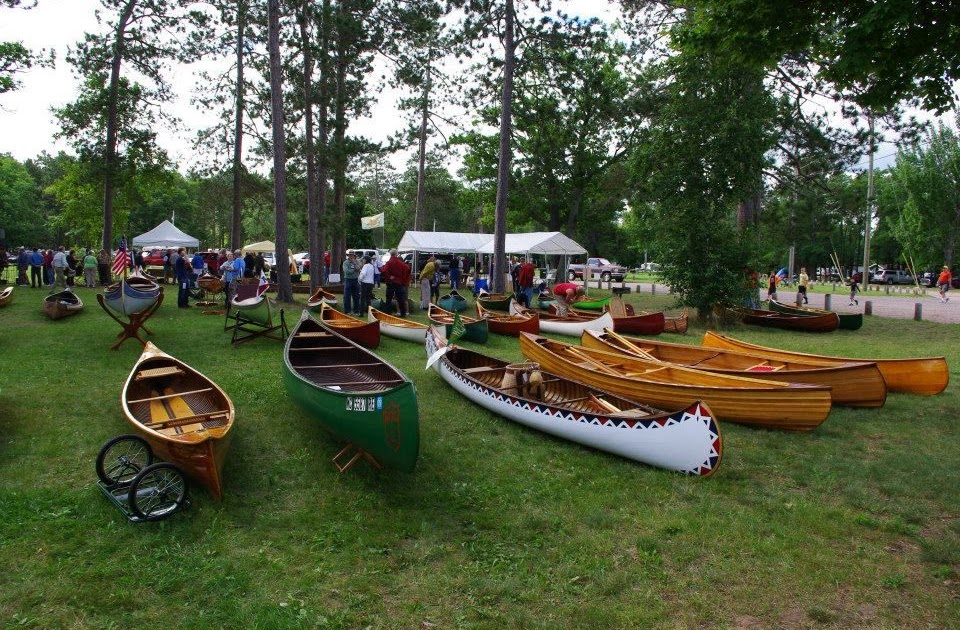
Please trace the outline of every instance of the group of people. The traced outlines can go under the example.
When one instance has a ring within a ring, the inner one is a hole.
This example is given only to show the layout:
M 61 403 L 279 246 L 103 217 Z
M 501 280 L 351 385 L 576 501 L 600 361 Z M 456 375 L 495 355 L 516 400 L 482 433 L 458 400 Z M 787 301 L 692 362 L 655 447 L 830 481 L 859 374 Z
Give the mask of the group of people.
M 366 254 L 359 261 L 356 252 L 348 251 L 341 268 L 344 285 L 344 312 L 360 316 L 366 316 L 367 311 L 373 299 L 373 288 L 380 285 L 381 270 L 389 263 L 384 263 L 380 257 L 372 257 Z M 389 262 L 395 260 L 392 256 Z
M 82 276 L 85 288 L 95 288 L 98 282 L 104 286 L 110 283 L 110 255 L 103 250 L 96 256 L 89 248 L 79 258 L 74 250 L 61 246 L 55 250 L 49 249 L 19 247 L 16 259 L 17 274 L 16 284 L 20 286 L 30 286 L 34 288 L 49 288 L 52 294 L 57 288 L 67 289 L 76 286 L 76 278 Z M 7 255 L 5 250 L 0 253 L 3 267 L 7 266 Z

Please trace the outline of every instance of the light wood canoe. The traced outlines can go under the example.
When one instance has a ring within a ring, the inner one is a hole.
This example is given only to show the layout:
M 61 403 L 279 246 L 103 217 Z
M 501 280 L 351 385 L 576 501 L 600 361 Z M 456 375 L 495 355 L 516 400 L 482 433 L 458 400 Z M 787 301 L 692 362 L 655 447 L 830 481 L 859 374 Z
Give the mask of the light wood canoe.
M 496 311 L 487 310 L 478 300 L 476 307 L 479 317 L 487 321 L 490 332 L 515 337 L 521 332 L 526 332 L 538 334 L 540 330 L 539 323 L 539 313 L 530 311 L 522 315 L 511 315 Z
M 575 315 L 560 316 L 548 313 L 539 313 L 540 319 L 539 323 L 541 332 L 579 337 L 587 329 L 600 330 L 613 327 L 613 317 L 608 313 L 603 313 L 591 319 L 587 317 Z M 510 303 L 510 313 L 521 315 L 534 312 L 520 306 L 515 300 Z
M 775 300 L 768 300 L 768 308 L 772 311 L 794 315 L 809 316 L 815 316 L 828 314 L 832 312 L 827 310 L 814 308 L 806 306 L 794 306 L 782 303 Z M 857 330 L 861 328 L 863 324 L 863 313 L 844 313 L 836 312 L 839 319 L 839 328 L 849 330 Z
M 161 351 L 152 342 L 148 342 L 127 378 L 121 394 L 121 405 L 124 415 L 139 435 L 145 438 L 158 458 L 175 463 L 186 475 L 207 488 L 216 500 L 222 497 L 222 470 L 228 450 L 235 417 L 234 405 L 225 392 L 214 382 L 183 362 Z
M 580 339 L 583 346 L 672 363 L 705 371 L 768 380 L 830 386 L 833 404 L 855 407 L 881 407 L 886 400 L 886 387 L 880 371 L 874 362 L 854 362 L 840 363 L 796 358 L 786 361 L 776 360 L 745 352 L 627 337 L 610 330 L 602 331 L 586 331 Z
M 839 327 L 839 318 L 836 313 L 828 312 L 823 315 L 809 317 L 789 314 L 766 310 L 741 307 L 735 310 L 744 323 L 754 325 L 806 332 L 833 332 Z
M 0 307 L 8 305 L 12 300 L 14 286 L 9 286 L 0 293 Z
M 708 331 L 703 338 L 703 346 L 740 350 L 779 360 L 789 360 L 793 358 L 813 359 L 838 362 L 859 361 L 875 362 L 883 377 L 888 391 L 901 392 L 923 395 L 934 395 L 943 391 L 949 383 L 949 373 L 945 357 L 929 357 L 893 359 L 836 357 L 776 349 L 753 344 Z
M 698 402 L 671 413 L 619 397 L 573 380 L 539 370 L 532 364 L 513 364 L 453 345 L 432 366 L 449 386 L 468 399 L 496 414 L 523 425 L 571 441 L 650 465 L 694 475 L 706 476 L 715 473 L 722 456 L 722 440 L 719 427 L 706 404 Z M 446 344 L 435 326 L 425 336 L 425 349 L 429 357 Z M 542 379 L 541 384 L 528 384 Z
M 682 407 L 698 400 L 706 402 L 719 420 L 790 431 L 808 431 L 818 427 L 826 418 L 832 406 L 829 387 L 769 381 L 700 371 L 671 364 L 571 345 L 545 338 L 523 333 L 520 338 L 521 351 L 529 360 L 537 362 L 545 370 L 592 385 L 624 397 L 662 408 Z
M 367 322 L 341 312 L 326 304 L 321 302 L 319 314 L 322 322 L 326 325 L 334 329 L 340 334 L 357 343 L 369 349 L 376 349 L 380 342 L 380 325 L 377 321 Z
M 486 320 L 460 315 L 460 319 L 464 326 L 466 331 L 461 340 L 482 344 L 486 343 L 488 337 L 489 327 Z M 448 339 L 451 334 L 451 329 L 455 320 L 456 314 L 445 310 L 434 304 L 430 304 L 428 311 L 428 319 L 434 324 L 444 326 Z
M 422 344 L 429 326 L 421 323 L 391 315 L 372 307 L 368 307 L 368 321 L 373 322 L 378 322 L 382 334 L 392 337 L 413 342 L 418 344 Z
M 688 327 L 688 309 L 684 308 L 682 312 L 679 316 L 665 316 L 664 332 L 679 334 L 686 334 Z
M 414 470 L 419 452 L 419 418 L 415 388 L 408 378 L 382 358 L 315 320 L 308 311 L 304 311 L 299 322 L 286 341 L 284 356 L 284 380 L 291 397 L 312 417 L 334 435 L 372 456 L 380 465 L 409 472 Z
M 43 300 L 42 307 L 43 312 L 52 320 L 58 320 L 78 313 L 83 308 L 83 304 L 80 298 L 70 290 L 66 290 L 46 296 Z

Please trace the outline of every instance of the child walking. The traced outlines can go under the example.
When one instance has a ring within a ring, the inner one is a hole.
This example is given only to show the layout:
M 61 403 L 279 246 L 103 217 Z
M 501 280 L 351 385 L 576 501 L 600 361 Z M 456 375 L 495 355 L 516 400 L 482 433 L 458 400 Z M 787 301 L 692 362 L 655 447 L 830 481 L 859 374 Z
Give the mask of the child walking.
M 850 287 L 849 304 L 850 306 L 859 304 L 856 298 L 857 293 L 859 290 L 859 286 L 857 280 L 854 278 L 850 278 Z

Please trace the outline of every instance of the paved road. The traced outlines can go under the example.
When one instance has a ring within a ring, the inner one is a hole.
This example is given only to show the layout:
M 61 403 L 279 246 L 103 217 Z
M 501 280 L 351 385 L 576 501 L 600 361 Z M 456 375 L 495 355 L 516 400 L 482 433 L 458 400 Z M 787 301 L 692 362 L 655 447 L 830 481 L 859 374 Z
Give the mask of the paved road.
M 943 323 L 960 323 L 960 291 L 952 291 L 947 295 L 951 299 L 946 303 L 941 303 L 936 289 L 928 289 L 926 296 L 909 295 L 906 288 L 900 295 L 883 295 L 871 294 L 858 296 L 859 305 L 848 306 L 848 292 L 845 287 L 837 286 L 837 292 L 830 295 L 831 309 L 840 312 L 864 312 L 867 302 L 871 303 L 873 316 L 893 318 L 914 319 L 916 305 L 921 304 L 922 320 Z M 809 292 L 809 307 L 824 308 L 826 293 Z M 781 302 L 793 305 L 796 295 L 795 288 L 787 287 L 778 293 Z M 648 283 L 626 283 L 636 291 L 650 294 L 652 286 Z M 656 284 L 657 294 L 669 292 L 666 285 Z M 761 298 L 766 298 L 766 292 L 761 290 Z

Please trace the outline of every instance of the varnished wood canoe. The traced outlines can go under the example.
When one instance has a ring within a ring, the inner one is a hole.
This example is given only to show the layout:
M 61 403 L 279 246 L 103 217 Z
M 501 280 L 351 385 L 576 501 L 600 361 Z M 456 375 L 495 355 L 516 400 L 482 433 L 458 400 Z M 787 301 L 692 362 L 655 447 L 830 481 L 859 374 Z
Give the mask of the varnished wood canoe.
M 465 328 L 466 332 L 460 339 L 480 344 L 487 343 L 489 328 L 487 321 L 483 319 L 479 319 L 461 315 L 460 318 Z M 434 304 L 430 304 L 428 311 L 428 319 L 433 323 L 437 325 L 444 325 L 447 337 L 451 336 L 451 329 L 455 319 L 456 314 L 445 310 Z
M 875 362 L 883 377 L 888 391 L 903 392 L 921 395 L 934 395 L 943 391 L 949 383 L 949 374 L 945 357 L 903 358 L 899 359 L 859 358 L 850 358 L 836 357 L 782 350 L 753 344 L 715 333 L 707 330 L 703 339 L 704 346 L 739 350 L 778 360 L 789 360 L 794 358 L 813 359 L 837 362 L 862 361 Z
M 822 315 L 808 316 L 794 315 L 765 310 L 742 307 L 736 310 L 743 322 L 749 324 L 797 331 L 812 332 L 831 332 L 839 328 L 839 318 L 836 313 L 828 312 Z
M 881 373 L 874 362 L 853 362 L 839 363 L 796 357 L 791 360 L 776 360 L 745 352 L 627 337 L 608 330 L 603 332 L 586 331 L 581 338 L 582 346 L 667 362 L 705 371 L 768 380 L 830 386 L 832 404 L 856 407 L 879 407 L 884 404 L 887 390 Z
M 613 327 L 613 317 L 608 313 L 603 313 L 591 319 L 573 314 L 565 316 L 554 315 L 549 313 L 539 313 L 540 319 L 539 323 L 541 332 L 579 337 L 583 331 L 589 329 L 600 330 Z M 510 307 L 511 314 L 525 314 L 531 311 L 520 306 L 516 301 L 512 301 Z
M 476 303 L 482 305 L 489 311 L 499 311 L 502 313 L 507 313 L 513 296 L 509 294 L 486 294 L 482 293 L 476 297 Z
M 334 329 L 340 334 L 357 343 L 369 349 L 376 349 L 380 342 L 380 326 L 379 321 L 367 322 L 341 312 L 326 304 L 321 302 L 319 313 L 321 321 L 326 325 Z
M 438 301 L 439 306 L 451 312 L 457 312 L 465 310 L 467 307 L 467 300 L 455 290 L 451 290 L 448 294 L 441 296 Z
M 793 306 L 779 302 L 775 300 L 768 300 L 768 308 L 772 311 L 793 315 L 810 316 L 815 316 L 824 315 L 832 312 L 827 310 L 801 306 Z M 861 328 L 863 324 L 863 313 L 838 313 L 839 323 L 839 329 L 856 330 Z
M 121 395 L 121 405 L 124 415 L 138 434 L 145 438 L 158 458 L 174 463 L 188 476 L 208 489 L 213 497 L 219 500 L 222 496 L 222 471 L 228 450 L 235 417 L 234 405 L 227 395 L 216 383 L 183 362 L 161 351 L 148 341 L 143 352 L 126 379 Z
M 373 322 L 378 322 L 382 334 L 392 337 L 421 344 L 429 327 L 428 325 L 391 315 L 372 307 L 368 307 L 368 321 Z
M 468 399 L 496 414 L 528 427 L 565 439 L 649 465 L 705 477 L 715 472 L 722 457 L 722 440 L 719 427 L 706 404 L 698 402 L 671 413 L 619 397 L 561 376 L 541 371 L 532 364 L 513 364 L 453 345 L 432 365 L 438 374 L 455 390 Z M 446 344 L 434 326 L 426 336 L 425 349 L 429 357 Z M 535 382 L 542 378 L 542 383 L 530 385 L 531 378 Z
M 318 322 L 305 310 L 299 322 L 287 340 L 284 353 L 284 381 L 291 396 L 304 410 L 334 435 L 373 457 L 380 465 L 409 472 L 414 470 L 419 452 L 419 419 L 415 387 L 408 378 L 382 358 Z
M 66 290 L 46 296 L 43 300 L 42 307 L 43 312 L 52 320 L 58 320 L 78 313 L 83 308 L 83 304 L 80 298 L 70 290 Z
M 637 312 L 629 305 L 625 304 L 620 297 L 616 296 L 608 301 L 606 308 L 613 318 L 613 330 L 620 333 L 640 334 L 654 336 L 663 332 L 665 325 L 665 317 L 663 312 Z
M 215 275 L 206 272 L 197 278 L 197 285 L 206 292 L 212 294 L 216 294 L 222 292 L 226 286 L 223 280 Z
M 14 286 L 9 286 L 0 293 L 0 307 L 8 305 L 12 300 Z
M 686 334 L 688 327 L 688 309 L 684 308 L 682 312 L 679 316 L 665 316 L 664 332 L 679 334 Z
M 606 390 L 629 399 L 640 401 L 661 408 L 682 407 L 700 399 L 709 406 L 719 420 L 790 431 L 808 431 L 818 427 L 826 418 L 832 406 L 829 387 L 769 381 L 700 371 L 667 363 L 571 345 L 525 333 L 520 335 L 520 348 L 525 357 L 540 364 L 542 369 Z
M 519 332 L 528 332 L 534 334 L 538 334 L 540 330 L 539 323 L 539 313 L 531 311 L 521 315 L 511 315 L 500 312 L 487 310 L 478 300 L 476 307 L 479 317 L 487 321 L 490 332 L 510 336 L 519 336 Z
M 306 304 L 308 308 L 313 311 L 319 311 L 321 302 L 328 305 L 328 306 L 335 307 L 337 303 L 337 296 L 320 286 L 308 299 Z

